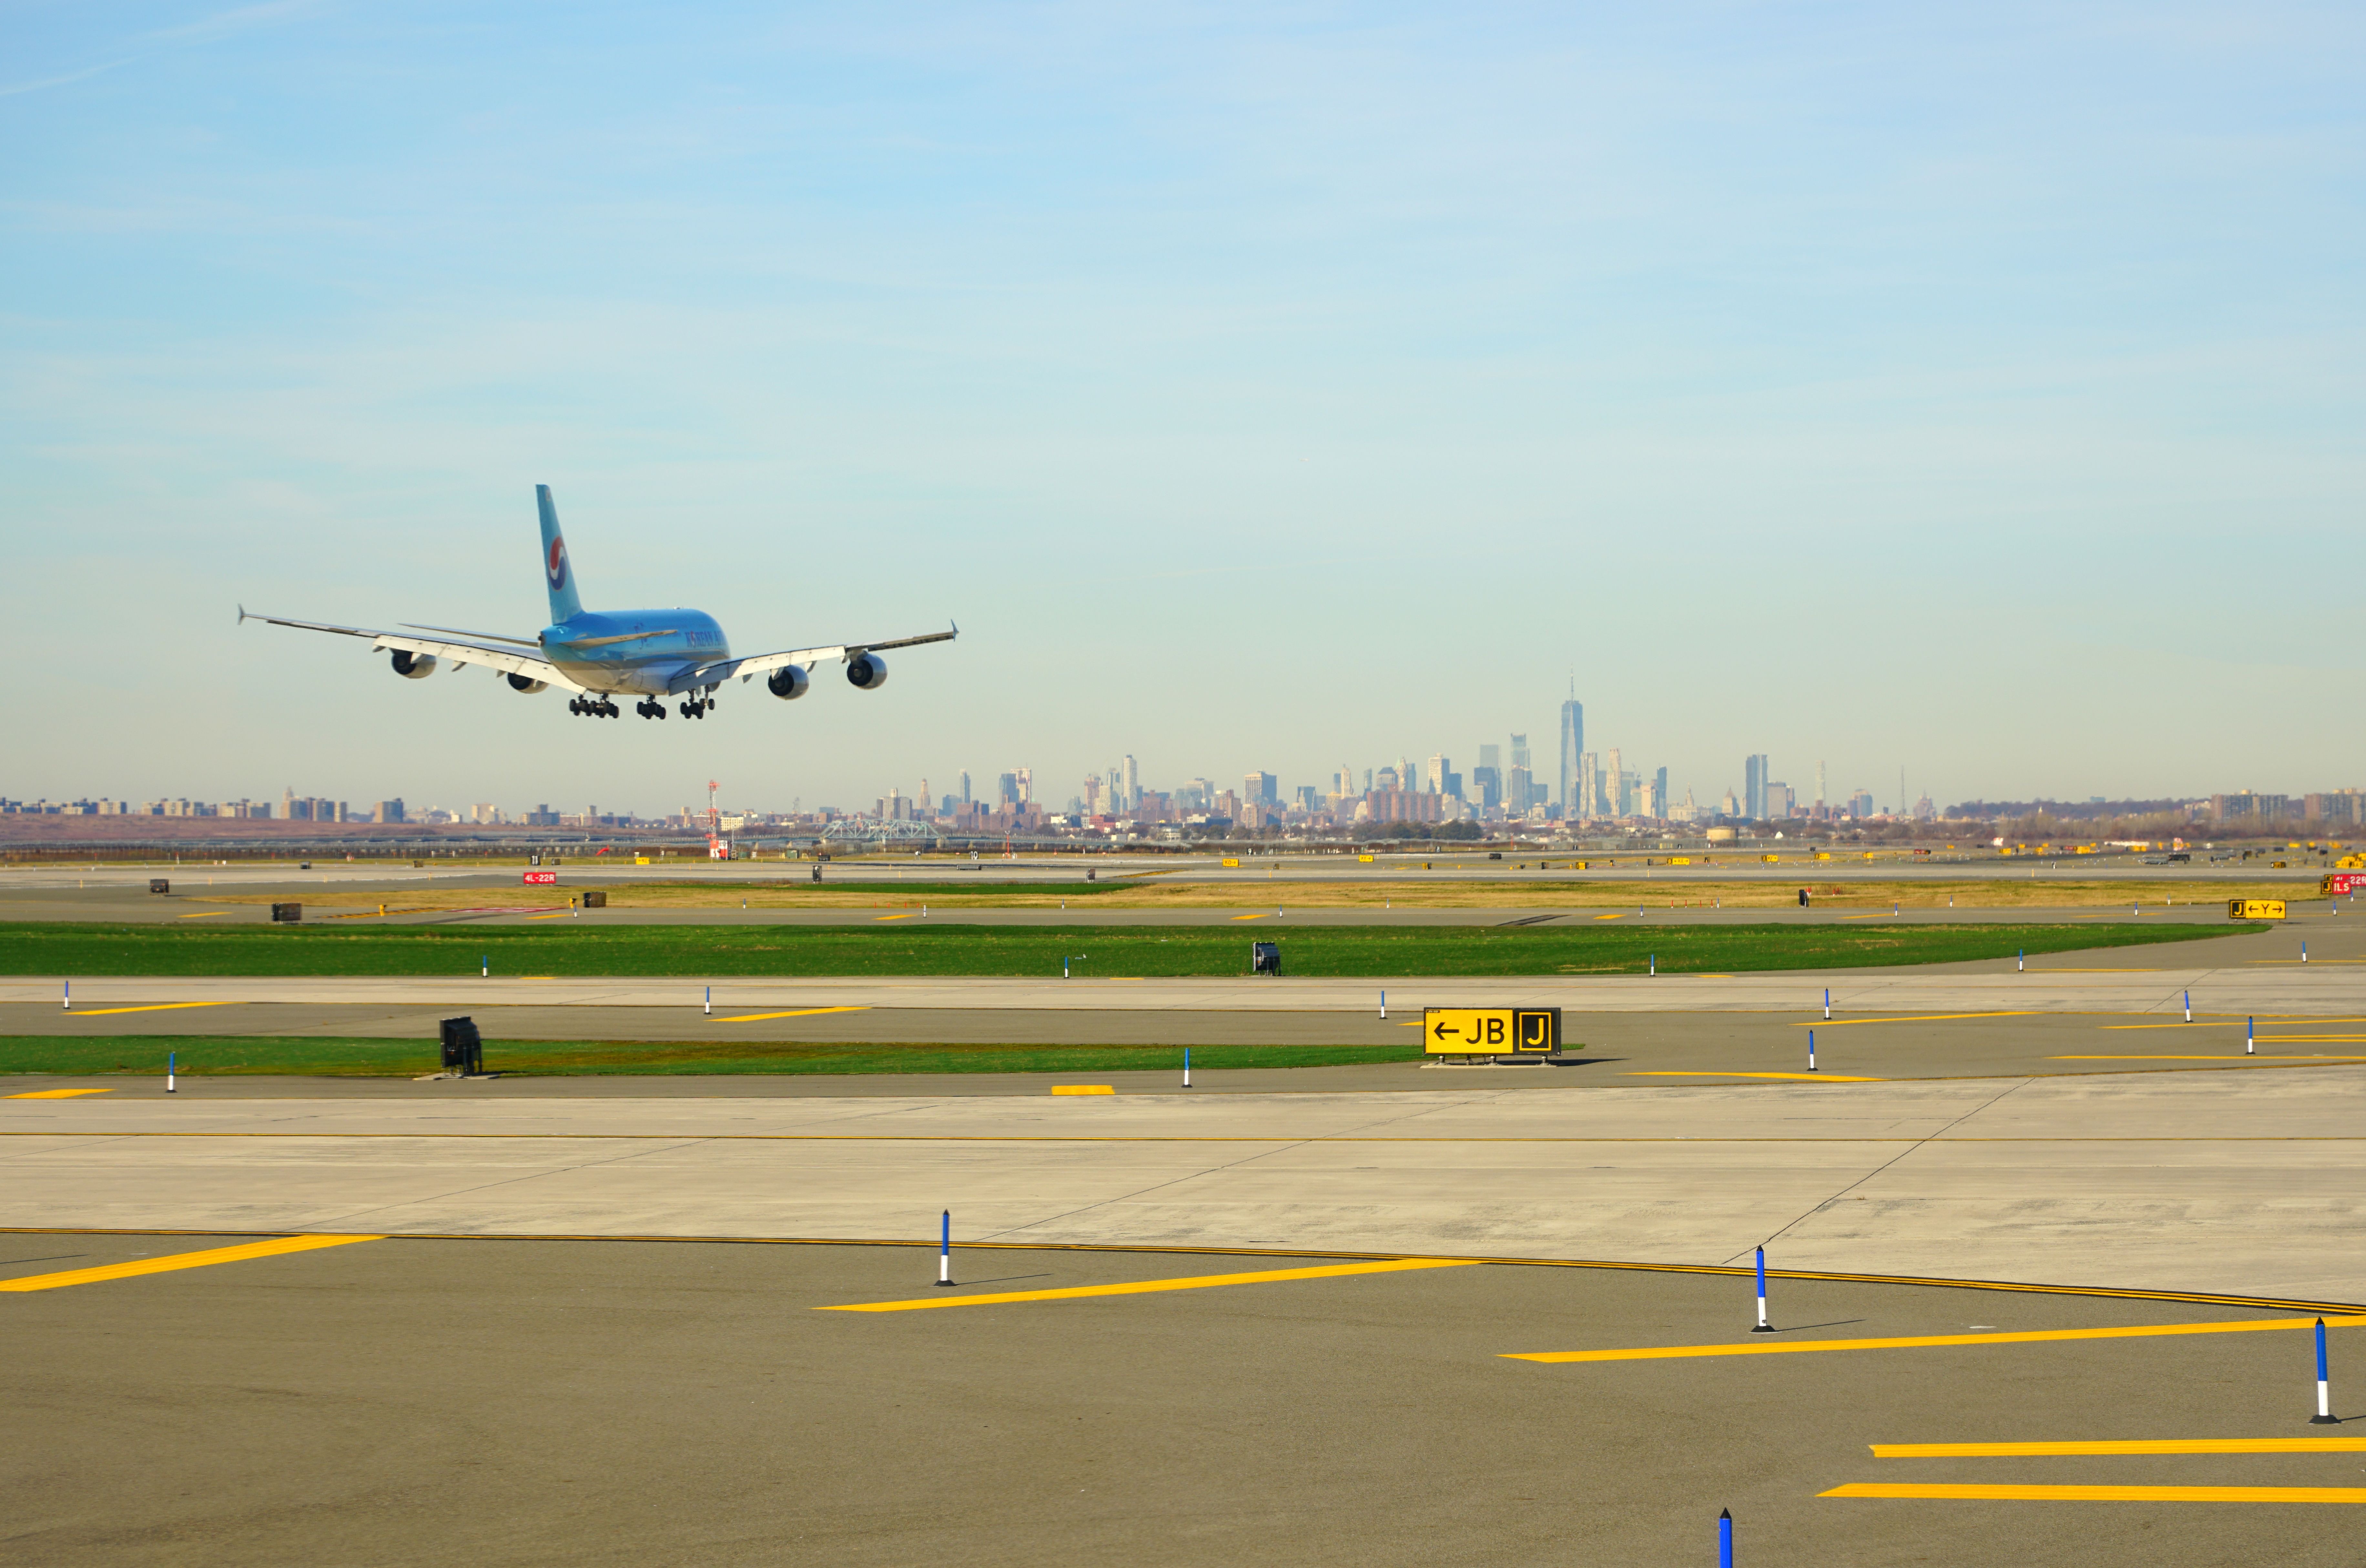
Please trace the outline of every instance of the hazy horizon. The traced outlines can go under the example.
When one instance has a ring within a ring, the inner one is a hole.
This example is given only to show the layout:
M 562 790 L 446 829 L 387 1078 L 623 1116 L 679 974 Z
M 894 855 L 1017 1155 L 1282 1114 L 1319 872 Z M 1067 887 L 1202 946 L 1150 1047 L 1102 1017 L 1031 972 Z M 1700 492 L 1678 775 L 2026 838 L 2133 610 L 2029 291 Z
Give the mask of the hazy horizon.
M 1147 786 L 1270 770 L 1288 786 L 1528 735 L 1541 782 L 1558 781 L 1557 708 L 1574 673 L 1591 749 L 1714 802 L 1757 751 L 1794 787 L 1933 801 L 2306 793 L 2363 784 L 2337 682 L 2360 667 L 2340 597 L 2360 560 L 2361 17 L 2334 6 L 1902 12 L 1884 7 L 1014 9 L 391 7 L 282 0 L 247 6 L 20 7 L 6 69 L 0 460 L 17 606 L 2 634 L 16 667 L 65 677 L 25 702 L 0 792 L 14 796 L 328 797 L 668 812 L 705 798 L 843 807 L 1028 766 L 1055 805 L 1131 751 Z M 361 643 L 233 621 L 237 609 L 381 627 L 413 621 L 529 637 L 548 618 L 535 561 L 534 484 L 553 485 L 587 604 L 706 608 L 742 653 L 962 627 L 959 642 L 892 654 L 886 688 L 858 694 L 828 665 L 794 705 L 734 683 L 704 721 L 584 720 L 474 670 L 400 682 Z

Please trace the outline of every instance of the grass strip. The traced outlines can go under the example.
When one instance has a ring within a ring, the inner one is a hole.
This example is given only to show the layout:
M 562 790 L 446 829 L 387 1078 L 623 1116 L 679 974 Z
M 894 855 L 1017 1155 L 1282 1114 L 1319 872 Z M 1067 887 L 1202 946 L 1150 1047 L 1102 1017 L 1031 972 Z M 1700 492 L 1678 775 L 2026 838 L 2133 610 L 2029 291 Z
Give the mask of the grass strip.
M 1181 1070 L 1183 1047 L 1174 1045 L 1047 1045 L 759 1042 L 608 1041 L 571 1042 L 487 1040 L 486 1066 L 505 1076 L 820 1074 L 1054 1073 Z M 435 1040 L 344 1037 L 147 1035 L 98 1037 L 0 1036 L 0 1074 L 162 1077 L 169 1051 L 186 1076 L 265 1075 L 414 1077 L 439 1070 Z M 1418 1039 L 1379 1045 L 1195 1045 L 1190 1048 L 1194 1069 L 1286 1067 L 1419 1061 L 1424 1055 Z
M 1639 975 L 1653 962 L 1665 974 L 1926 964 L 2207 939 L 2259 926 L 2148 923 L 2127 921 L 1970 925 L 1616 925 L 1590 922 L 1515 927 L 1290 927 L 1285 919 L 1234 928 L 897 926 L 856 927 L 624 925 L 307 927 L 15 923 L 0 925 L 0 974 L 63 976 L 443 976 L 479 974 L 565 976 L 1053 976 L 1066 961 L 1084 977 L 1215 976 L 1246 973 L 1251 940 L 1279 942 L 1285 974 L 1316 976 Z

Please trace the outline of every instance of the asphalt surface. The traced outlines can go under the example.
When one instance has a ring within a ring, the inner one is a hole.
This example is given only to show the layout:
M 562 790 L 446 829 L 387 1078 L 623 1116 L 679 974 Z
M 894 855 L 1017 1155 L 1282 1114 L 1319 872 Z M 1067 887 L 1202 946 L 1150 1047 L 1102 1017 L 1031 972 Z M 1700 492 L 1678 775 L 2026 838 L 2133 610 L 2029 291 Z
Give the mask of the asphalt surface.
M 848 1314 L 817 1307 L 1284 1269 L 1332 1259 L 1024 1250 L 957 1251 L 955 1291 L 939 1292 L 924 1248 L 393 1240 L 11 1295 L 0 1459 L 11 1478 L 8 1540 L 17 1560 L 51 1564 L 1043 1563 L 1689 1564 L 1714 1562 L 1718 1510 L 1733 1514 L 1739 1562 L 1847 1568 L 1917 1562 L 2185 1568 L 2270 1562 L 2309 1568 L 2357 1562 L 2356 1510 L 2319 1503 L 1873 1499 L 1821 1495 L 1861 1483 L 2360 1488 L 2366 1455 L 2348 1452 L 1876 1459 L 1871 1444 L 2339 1437 L 2351 1427 L 2313 1427 L 2305 1329 L 1549 1365 L 1504 1358 L 1524 1352 L 2275 1321 L 2293 1314 L 2243 1307 L 1776 1279 L 1774 1337 L 1753 1337 L 1748 1278 L 1532 1267 L 1448 1268 L 940 1310 Z M 242 1237 L 6 1235 L 0 1273 L 15 1279 L 235 1243 Z

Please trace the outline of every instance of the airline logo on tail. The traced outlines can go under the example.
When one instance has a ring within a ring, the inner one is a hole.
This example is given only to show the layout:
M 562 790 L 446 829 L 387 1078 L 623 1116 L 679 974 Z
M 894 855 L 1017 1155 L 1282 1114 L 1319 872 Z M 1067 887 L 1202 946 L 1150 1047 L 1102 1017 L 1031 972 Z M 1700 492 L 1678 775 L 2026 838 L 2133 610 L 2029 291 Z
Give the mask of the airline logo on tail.
M 546 576 L 550 588 L 555 591 L 565 588 L 567 578 L 567 564 L 563 536 L 554 536 L 549 546 L 546 565 Z

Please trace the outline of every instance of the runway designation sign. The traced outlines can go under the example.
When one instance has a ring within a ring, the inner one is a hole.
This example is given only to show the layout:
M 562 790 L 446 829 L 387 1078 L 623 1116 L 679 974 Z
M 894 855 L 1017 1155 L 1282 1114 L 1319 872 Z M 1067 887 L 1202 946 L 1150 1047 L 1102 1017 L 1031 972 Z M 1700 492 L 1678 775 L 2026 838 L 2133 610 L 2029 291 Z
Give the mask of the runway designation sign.
M 556 885 L 558 874 L 554 871 L 530 871 L 523 874 L 523 880 L 525 885 L 534 886 Z
M 1433 1055 L 1539 1055 L 1558 1052 L 1560 1043 L 1560 1009 L 1425 1009 L 1423 1021 L 1425 1053 Z

